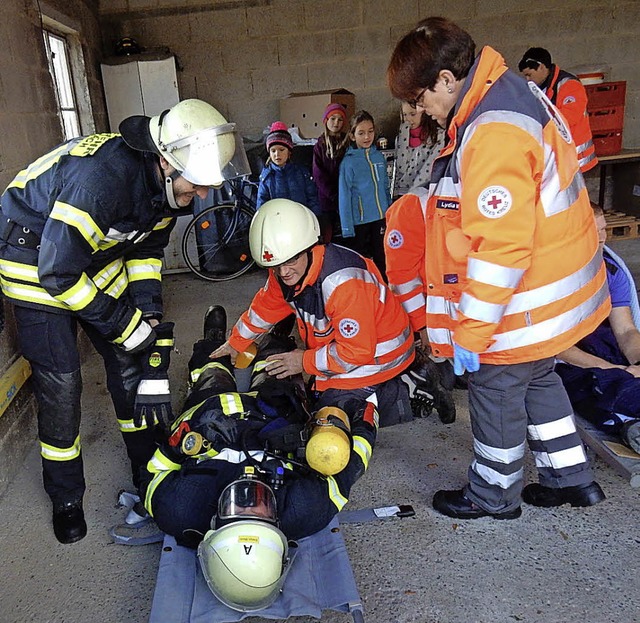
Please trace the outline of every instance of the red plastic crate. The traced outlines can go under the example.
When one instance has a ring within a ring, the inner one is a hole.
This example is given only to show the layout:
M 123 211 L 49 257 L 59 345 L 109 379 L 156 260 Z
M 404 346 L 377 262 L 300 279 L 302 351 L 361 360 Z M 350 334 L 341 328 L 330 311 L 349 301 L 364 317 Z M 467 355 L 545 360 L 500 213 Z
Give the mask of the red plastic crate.
M 596 156 L 605 156 L 618 154 L 622 148 L 622 130 L 617 131 L 609 131 L 593 132 L 593 140 Z
M 598 84 L 585 86 L 588 99 L 587 110 L 598 109 L 614 106 L 624 105 L 626 93 L 626 81 L 619 81 L 617 82 L 606 82 Z
M 624 105 L 588 110 L 589 122 L 592 132 L 604 130 L 617 131 L 623 129 L 624 123 Z

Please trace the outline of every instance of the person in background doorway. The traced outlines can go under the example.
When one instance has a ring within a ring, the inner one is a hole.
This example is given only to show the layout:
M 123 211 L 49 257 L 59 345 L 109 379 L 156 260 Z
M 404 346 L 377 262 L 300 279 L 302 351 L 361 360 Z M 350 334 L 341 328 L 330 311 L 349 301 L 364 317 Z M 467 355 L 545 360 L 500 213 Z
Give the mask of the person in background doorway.
M 346 139 L 350 144 L 340 165 L 339 182 L 339 208 L 343 243 L 364 256 L 372 258 L 382 275 L 385 276 L 384 239 L 385 225 L 385 214 L 391 202 L 386 160 L 382 154 L 374 145 L 375 129 L 373 117 L 367 112 L 362 110 L 355 113 L 350 122 L 350 129 Z
M 340 232 L 340 226 L 338 204 L 339 167 L 344 155 L 346 134 L 344 128 L 347 122 L 346 110 L 340 103 L 331 103 L 325 109 L 322 120 L 324 128 L 323 134 L 319 138 L 313 149 L 313 157 L 312 174 L 318 190 L 318 196 L 320 207 L 319 219 L 321 230 L 322 242 L 327 243 L 331 242 L 335 234 Z
M 257 202 L 258 209 L 267 201 L 277 198 L 285 198 L 307 205 L 317 216 L 320 212 L 317 189 L 308 170 L 303 166 L 290 161 L 293 148 L 293 141 L 286 124 L 278 121 L 272 124 L 266 139 L 266 146 L 269 156 L 266 164 L 260 175 Z
M 414 255 L 424 254 L 426 289 L 425 306 L 427 337 L 435 356 L 453 357 L 456 375 L 469 371 L 469 404 L 474 444 L 474 459 L 468 471 L 469 483 L 461 489 L 436 491 L 432 504 L 438 512 L 461 520 L 478 518 L 515 519 L 521 515 L 521 502 L 546 507 L 563 505 L 590 506 L 606 498 L 593 476 L 575 425 L 571 405 L 554 367 L 554 356 L 593 331 L 609 314 L 610 302 L 588 196 L 566 125 L 538 90 L 533 93 L 524 81 L 508 70 L 501 55 L 487 45 L 476 57 L 474 42 L 468 33 L 444 17 L 424 19 L 395 46 L 387 73 L 393 97 L 412 102 L 446 128 L 451 141 L 434 163 L 429 192 L 424 202 L 426 233 Z M 523 487 L 525 440 L 534 454 L 540 482 Z M 399 246 L 405 242 L 399 238 L 393 244 Z
M 403 102 L 401 110 L 401 123 L 396 141 L 396 154 L 394 186 L 393 190 L 394 200 L 418 186 L 428 188 L 433 162 L 444 146 L 445 135 L 443 129 L 430 117 L 407 102 Z
M 564 116 L 567 122 L 576 147 L 580 169 L 583 173 L 595 167 L 598 162 L 595 152 L 587 110 L 587 96 L 585 88 L 577 77 L 552 63 L 551 55 L 546 49 L 538 47 L 532 47 L 525 52 L 518 66 L 519 70 L 527 80 L 535 83 L 545 94 Z

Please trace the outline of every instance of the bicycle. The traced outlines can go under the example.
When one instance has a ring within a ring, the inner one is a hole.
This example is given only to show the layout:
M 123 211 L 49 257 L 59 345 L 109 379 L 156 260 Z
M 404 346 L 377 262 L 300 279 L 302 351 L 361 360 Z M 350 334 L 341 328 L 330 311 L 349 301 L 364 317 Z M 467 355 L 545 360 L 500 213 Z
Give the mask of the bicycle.
M 206 200 L 198 200 L 194 209 L 194 216 L 185 229 L 182 239 L 182 251 L 186 264 L 193 273 L 206 280 L 215 282 L 231 280 L 249 271 L 255 264 L 250 252 L 249 243 L 249 227 L 256 210 L 256 202 L 258 185 L 245 177 L 226 182 L 221 188 L 211 190 Z M 198 211 L 201 205 L 208 206 Z

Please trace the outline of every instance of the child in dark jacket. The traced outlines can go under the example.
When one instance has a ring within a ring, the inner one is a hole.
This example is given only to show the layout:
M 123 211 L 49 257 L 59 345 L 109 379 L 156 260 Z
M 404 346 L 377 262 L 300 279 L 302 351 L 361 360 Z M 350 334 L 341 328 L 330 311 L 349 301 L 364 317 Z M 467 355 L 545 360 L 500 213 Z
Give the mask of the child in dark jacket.
M 279 122 L 274 122 L 266 139 L 266 146 L 269 156 L 266 164 L 260 176 L 257 201 L 257 209 L 266 201 L 277 198 L 285 198 L 300 203 L 313 211 L 317 216 L 319 212 L 317 189 L 308 170 L 303 166 L 290 162 L 291 153 L 293 149 L 293 141 L 286 124 Z
M 384 277 L 385 273 L 384 238 L 386 225 L 385 214 L 391 203 L 386 161 L 383 155 L 373 144 L 375 136 L 375 128 L 372 116 L 367 111 L 359 111 L 352 117 L 348 137 L 352 143 L 348 148 L 340 165 L 339 184 L 339 212 L 344 244 L 349 246 L 362 255 L 372 258 Z
M 339 167 L 343 157 L 345 148 L 344 142 L 346 135 L 343 129 L 347 121 L 346 110 L 340 103 L 331 103 L 326 108 L 323 115 L 324 132 L 318 139 L 313 151 L 313 177 L 317 187 L 320 210 L 319 221 L 323 243 L 329 243 L 340 228 L 338 206 L 338 195 Z

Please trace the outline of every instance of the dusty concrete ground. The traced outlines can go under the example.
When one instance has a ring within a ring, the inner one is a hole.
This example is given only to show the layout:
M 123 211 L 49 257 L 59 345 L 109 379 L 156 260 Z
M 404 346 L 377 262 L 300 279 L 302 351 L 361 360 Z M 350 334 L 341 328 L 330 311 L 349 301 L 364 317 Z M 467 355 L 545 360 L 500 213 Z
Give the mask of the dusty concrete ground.
M 368 623 L 629 623 L 640 620 L 640 596 L 637 586 L 640 536 L 638 528 L 639 494 L 597 458 L 594 462 L 595 473 L 609 499 L 592 509 L 540 509 L 524 506 L 521 519 L 513 521 L 455 521 L 437 514 L 429 504 L 436 489 L 462 486 L 472 451 L 465 392 L 457 390 L 458 419 L 453 425 L 443 426 L 436 416 L 381 431 L 369 471 L 356 486 L 348 509 L 409 502 L 417 512 L 414 518 L 382 520 L 343 528 Z M 119 489 L 130 488 L 128 465 L 105 386 L 99 357 L 91 355 L 85 365 L 82 436 L 87 486 L 85 508 L 89 532 L 86 538 L 72 546 L 57 543 L 50 527 L 50 504 L 41 486 L 40 463 L 36 441 L 23 469 L 0 500 L 0 623 L 140 623 L 148 620 L 161 546 L 128 547 L 111 544 L 107 529 L 123 520 L 123 510 L 114 508 Z M 167 318 L 177 322 L 176 338 L 178 351 L 172 358 L 172 382 L 176 407 L 183 396 L 190 345 L 200 334 L 203 313 L 211 303 L 223 303 L 233 322 L 265 278 L 256 271 L 228 284 L 209 284 L 185 274 L 165 278 Z M 322 621 L 334 623 L 352 620 L 348 615 L 326 612 Z M 626 257 L 636 254 L 631 242 L 614 247 Z M 526 479 L 533 482 L 536 472 L 529 463 Z

